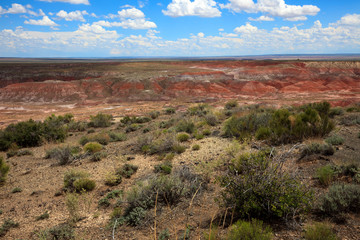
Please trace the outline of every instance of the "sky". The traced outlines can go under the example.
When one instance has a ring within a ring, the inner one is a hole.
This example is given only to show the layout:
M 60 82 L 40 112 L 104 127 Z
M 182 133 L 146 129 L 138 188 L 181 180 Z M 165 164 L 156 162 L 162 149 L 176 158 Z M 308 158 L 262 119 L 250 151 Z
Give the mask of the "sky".
M 170 57 L 178 57 L 236 56 L 278 54 L 323 54 L 360 53 L 360 0 L 189 0 L 14 0 L 0 0 L 0 57 Z

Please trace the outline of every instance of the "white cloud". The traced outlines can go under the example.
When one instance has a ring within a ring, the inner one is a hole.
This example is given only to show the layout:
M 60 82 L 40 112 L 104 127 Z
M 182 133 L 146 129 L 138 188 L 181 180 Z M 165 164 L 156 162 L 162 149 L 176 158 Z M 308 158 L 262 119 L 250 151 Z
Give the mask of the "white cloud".
M 229 3 L 225 4 L 220 4 L 220 8 L 225 8 L 238 13 L 244 11 L 250 13 L 254 13 L 261 12 L 266 13 L 274 17 L 281 17 L 289 21 L 299 21 L 306 20 L 308 15 L 314 16 L 321 10 L 317 6 L 311 5 L 302 5 L 304 6 L 296 5 L 290 5 L 285 3 L 285 0 L 259 0 L 255 4 L 253 0 L 229 0 Z
M 72 12 L 67 13 L 66 11 L 62 10 L 61 10 L 55 15 L 58 17 L 67 21 L 80 21 L 85 22 L 84 15 L 88 15 L 87 11 L 81 11 L 77 10 Z
M 14 3 L 13 3 L 9 9 L 5 9 L 0 6 L 0 15 L 3 14 L 29 14 L 35 16 L 43 16 L 45 15 L 43 11 L 40 8 L 37 14 L 35 11 L 31 10 L 32 8 L 33 7 L 29 4 L 25 5 L 25 6 L 20 4 Z
M 26 7 L 20 4 L 14 3 L 13 3 L 11 8 L 8 9 L 7 13 L 13 14 L 26 13 L 27 11 Z
M 144 13 L 140 10 L 135 8 L 131 8 L 127 9 L 124 9 L 120 11 L 118 11 L 118 14 L 120 18 L 133 18 L 131 19 L 139 18 L 143 18 L 145 17 Z
M 105 27 L 121 27 L 125 29 L 145 29 L 156 28 L 157 26 L 154 22 L 148 21 L 144 19 L 126 19 L 120 22 L 113 22 L 103 21 L 94 22 L 93 25 L 97 25 Z
M 187 0 L 172 0 L 172 2 L 167 6 L 167 10 L 162 10 L 163 14 L 173 17 L 191 16 L 208 17 L 219 17 L 221 16 L 221 12 L 219 10 L 216 6 L 216 2 L 213 0 L 193 0 L 195 1 Z
M 338 21 L 337 22 L 338 25 L 346 25 L 359 27 L 360 25 L 360 14 L 348 14 L 344 16 Z
M 88 0 L 41 0 L 39 1 L 52 2 L 61 2 L 73 4 L 81 4 L 90 5 L 90 4 Z
M 199 37 L 202 38 L 206 35 L 204 33 L 200 32 L 196 35 Z
M 55 27 L 53 26 L 58 26 L 58 24 L 57 24 L 46 16 L 43 16 L 43 18 L 39 20 L 32 20 L 34 19 L 27 20 L 23 23 L 33 25 L 46 26 L 50 26 Z
M 246 25 L 243 25 L 234 29 L 234 32 L 239 33 L 243 33 L 250 34 L 255 33 L 259 30 L 258 29 L 256 26 L 252 26 L 250 23 L 246 23 Z
M 274 21 L 275 19 L 271 17 L 262 15 L 262 16 L 259 17 L 254 19 L 255 18 L 249 17 L 248 20 L 253 21 Z

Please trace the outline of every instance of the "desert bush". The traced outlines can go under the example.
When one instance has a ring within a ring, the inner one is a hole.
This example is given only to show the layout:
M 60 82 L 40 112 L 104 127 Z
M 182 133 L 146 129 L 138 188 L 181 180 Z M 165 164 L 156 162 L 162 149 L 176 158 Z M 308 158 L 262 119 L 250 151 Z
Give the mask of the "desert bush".
M 335 176 L 335 171 L 333 167 L 334 166 L 328 165 L 321 167 L 317 169 L 316 174 L 317 177 L 320 183 L 324 186 L 328 186 L 333 180 Z
M 194 136 L 196 140 L 200 140 L 204 138 L 205 136 L 202 134 L 196 133 L 195 136 Z
M 81 150 L 79 147 L 73 146 L 62 146 L 60 147 L 56 147 L 46 151 L 46 153 L 45 158 L 48 159 L 50 158 L 58 160 L 60 165 L 65 165 L 70 163 L 74 160 L 76 159 L 77 155 Z
M 126 178 L 130 178 L 133 174 L 135 174 L 138 169 L 138 166 L 130 164 L 125 164 L 124 166 L 117 170 L 116 171 L 117 174 L 122 176 Z
M 35 221 L 45 220 L 43 219 L 48 219 L 49 218 L 49 214 L 47 211 L 45 212 L 44 213 L 40 215 L 35 218 L 37 220 Z
M 178 144 L 174 144 L 172 147 L 172 151 L 173 151 L 178 154 L 180 154 L 184 152 L 185 152 L 186 148 L 185 146 Z
M 97 152 L 92 155 L 90 159 L 92 162 L 96 162 L 101 161 L 101 159 L 105 158 L 107 155 L 107 153 L 105 152 L 100 152 L 102 151 L 98 152 Z
M 122 176 L 118 174 L 116 173 L 118 172 L 108 172 L 105 176 L 105 185 L 111 186 L 115 186 L 120 184 L 122 181 Z
M 126 139 L 126 134 L 122 133 L 110 132 L 108 134 L 111 139 L 112 142 L 125 141 Z
M 340 124 L 347 126 L 359 125 L 360 123 L 360 114 L 350 114 L 352 115 L 343 116 L 340 120 Z
M 213 126 L 217 125 L 218 121 L 217 117 L 213 114 L 206 114 L 208 115 L 204 115 L 206 116 L 204 117 L 207 124 L 211 126 Z
M 306 240 L 335 240 L 339 239 L 333 232 L 330 226 L 329 225 L 325 223 L 321 223 L 317 222 L 318 223 L 315 223 L 306 227 L 304 236 Z
M 11 193 L 14 193 L 12 194 L 22 192 L 22 189 L 20 187 L 16 187 L 12 189 Z
M 176 139 L 180 142 L 184 142 L 189 140 L 190 136 L 188 134 L 184 133 L 179 133 L 176 138 L 178 138 Z
M 149 147 L 149 154 L 164 153 L 172 151 L 176 141 L 174 135 L 170 133 L 165 133 L 167 134 L 162 135 L 157 139 L 150 144 Z
M 176 122 L 176 120 L 172 118 L 172 119 L 167 120 L 169 121 L 161 121 L 159 124 L 159 128 L 164 128 L 166 129 L 172 127 Z
M 102 132 L 100 133 L 81 137 L 79 143 L 84 146 L 86 143 L 91 142 L 97 142 L 103 145 L 107 145 L 110 142 L 111 138 L 108 133 L 104 132 Z
M 86 131 L 87 127 L 88 127 L 88 123 L 87 122 L 79 121 L 75 122 L 77 121 L 71 121 L 71 122 L 67 124 L 67 131 L 72 132 L 81 132 Z
M 172 166 L 171 162 L 167 161 L 166 162 L 159 164 L 155 165 L 154 167 L 154 171 L 155 173 L 170 174 L 172 170 Z
M 72 192 L 83 192 L 83 190 L 88 191 L 92 191 L 95 187 L 95 183 L 94 181 L 89 179 L 89 174 L 86 172 L 73 169 L 71 169 L 64 174 L 64 188 L 69 191 Z
M 320 197 L 319 204 L 319 208 L 321 212 L 327 215 L 333 216 L 337 215 L 341 213 L 352 212 L 356 213 L 360 211 L 360 186 L 353 184 L 345 184 L 337 183 L 329 187 L 329 191 Z
M 15 222 L 12 219 L 8 218 L 10 219 L 6 219 L 3 223 L 0 228 L 0 237 L 1 237 L 5 236 L 8 231 L 12 228 L 16 228 L 19 227 L 19 223 Z
M 170 234 L 168 228 L 165 229 L 159 233 L 158 239 L 161 240 L 169 240 L 170 238 Z
M 4 161 L 3 157 L 0 156 L 0 186 L 4 185 L 6 181 L 7 175 L 10 169 L 10 166 Z
M 204 129 L 202 133 L 204 136 L 208 136 L 211 135 L 211 130 L 209 129 Z
M 69 114 L 67 114 L 63 116 L 59 115 L 60 116 L 56 116 L 53 114 L 44 120 L 43 124 L 43 134 L 44 138 L 48 141 L 63 142 L 65 139 L 67 135 L 66 125 L 64 124 L 67 124 L 72 121 L 73 115 Z
M 87 142 L 89 143 L 85 144 L 84 149 L 85 151 L 90 153 L 93 154 L 102 150 L 103 146 L 102 148 L 102 145 L 97 142 Z
M 342 115 L 344 114 L 344 110 L 340 107 L 334 107 L 336 108 L 331 108 L 329 112 L 329 117 L 334 118 L 332 117 Z
M 121 197 L 123 195 L 123 191 L 119 190 L 114 190 L 110 192 L 106 194 L 106 196 L 99 200 L 98 205 L 103 207 L 107 207 L 110 206 L 110 205 L 109 199 L 115 199 Z
M 168 108 L 167 108 L 164 110 L 165 114 L 174 114 L 176 112 L 175 108 L 170 107 Z
M 218 179 L 220 184 L 224 189 L 221 193 L 221 197 L 220 202 L 223 206 L 234 209 L 235 217 L 239 218 L 254 217 L 263 219 L 272 218 L 287 218 L 292 217 L 298 213 L 306 210 L 309 206 L 311 199 L 311 195 L 306 188 L 295 178 L 285 173 L 282 169 L 278 159 L 273 159 L 264 152 L 257 152 L 259 153 L 243 154 L 233 160 L 226 173 Z
M 231 228 L 227 238 L 229 240 L 270 240 L 274 237 L 273 236 L 272 232 L 269 226 L 264 226 L 262 221 L 256 219 L 252 219 L 251 222 L 243 221 L 240 220 L 231 226 Z
M 187 110 L 187 113 L 191 116 L 197 116 L 201 117 L 206 115 L 206 113 L 207 115 L 209 111 L 208 109 L 208 105 L 204 104 L 198 104 L 198 105 L 191 107 L 190 106 Z
M 129 125 L 125 128 L 125 132 L 127 133 L 136 131 L 144 126 L 139 124 L 134 123 Z
M 350 164 L 338 166 L 335 167 L 335 171 L 338 176 L 346 176 L 351 177 L 354 182 L 359 183 L 360 183 L 360 168 L 358 164 L 353 163 L 351 164 Z
M 32 151 L 27 149 L 21 149 L 19 150 L 9 150 L 6 155 L 8 159 L 9 158 L 10 158 L 14 156 L 18 156 L 33 155 Z
M 194 133 L 195 129 L 195 125 L 192 121 L 186 120 L 181 120 L 176 126 L 176 131 L 179 132 L 185 132 L 190 134 Z
M 149 116 L 153 119 L 155 119 L 159 117 L 160 116 L 160 112 L 158 111 L 151 111 L 150 113 L 149 111 Z
M 255 138 L 258 140 L 263 140 L 267 139 L 271 136 L 271 132 L 270 128 L 266 127 L 261 127 L 256 131 L 255 136 Z
M 98 114 L 94 116 L 90 116 L 90 121 L 88 125 L 90 126 L 88 127 L 103 128 L 111 126 L 112 120 L 113 120 L 113 116 L 108 114 L 98 113 Z
M 329 144 L 327 143 L 323 144 L 315 142 L 307 145 L 301 150 L 301 158 L 315 154 L 321 154 L 326 156 L 333 155 L 335 151 L 333 147 Z
M 229 109 L 228 110 L 233 108 L 238 107 L 238 101 L 234 99 L 235 100 L 232 100 L 228 101 L 225 105 L 225 109 Z
M 55 226 L 45 231 L 45 233 L 46 239 L 53 240 L 71 240 L 75 239 L 75 233 L 73 228 L 68 224 L 61 224 L 56 226 Z
M 342 145 L 344 142 L 344 138 L 338 135 L 335 134 L 325 139 L 325 142 L 332 145 Z
M 200 149 L 200 145 L 196 144 L 192 146 L 192 150 L 194 151 L 198 151 Z

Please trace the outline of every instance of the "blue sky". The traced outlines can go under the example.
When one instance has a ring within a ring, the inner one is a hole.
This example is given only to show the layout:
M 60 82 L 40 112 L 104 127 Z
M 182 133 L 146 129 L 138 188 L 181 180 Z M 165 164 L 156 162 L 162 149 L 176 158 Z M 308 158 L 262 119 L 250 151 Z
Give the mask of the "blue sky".
M 360 0 L 354 0 L 193 0 L 28 0 L 1 0 L 0 5 L 0 57 L 130 57 L 142 56 L 146 57 L 167 56 L 230 56 L 276 54 L 309 54 L 360 53 Z

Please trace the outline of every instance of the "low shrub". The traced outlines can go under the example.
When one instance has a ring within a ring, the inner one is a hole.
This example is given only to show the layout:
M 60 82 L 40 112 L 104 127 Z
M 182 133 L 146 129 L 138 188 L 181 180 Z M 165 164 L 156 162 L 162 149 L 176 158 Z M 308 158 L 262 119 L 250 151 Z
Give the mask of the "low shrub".
M 111 115 L 100 113 L 99 113 L 95 116 L 90 116 L 90 121 L 88 125 L 90 126 L 88 127 L 103 128 L 111 126 L 112 120 L 113 120 L 113 116 Z
M 166 229 L 165 229 L 159 233 L 158 239 L 161 240 L 169 240 L 170 238 L 170 233 L 167 227 Z
M 319 202 L 319 210 L 323 213 L 330 216 L 335 216 L 339 214 L 348 212 L 352 212 L 356 213 L 360 211 L 360 186 L 353 184 L 345 184 L 337 183 L 330 186 L 328 192 L 321 196 Z
M 228 101 L 225 105 L 225 109 L 231 109 L 235 108 L 239 106 L 238 103 L 238 101 L 234 99 L 235 100 L 232 100 Z
M 74 230 L 71 225 L 67 224 L 61 224 L 56 226 L 55 226 L 45 231 L 45 236 L 49 238 L 47 239 L 66 240 L 71 240 L 75 239 L 75 234 Z
M 79 121 L 77 122 L 73 121 L 67 124 L 67 131 L 70 132 L 81 132 L 86 131 L 86 130 L 88 127 L 88 123 L 86 122 Z
M 192 146 L 192 150 L 194 151 L 198 151 L 200 149 L 200 145 L 196 144 Z
M 161 121 L 159 124 L 159 128 L 163 128 L 166 129 L 171 127 L 175 124 L 176 120 L 175 119 L 171 119 L 167 121 Z
M 329 117 L 334 118 L 332 117 L 342 115 L 344 114 L 344 110 L 340 107 L 334 107 L 336 108 L 331 108 L 329 112 Z
M 205 136 L 202 134 L 195 134 L 195 138 L 196 140 L 200 140 L 204 138 Z
M 109 199 L 115 199 L 121 197 L 123 195 L 123 191 L 119 190 L 114 190 L 110 192 L 106 194 L 106 196 L 99 200 L 98 205 L 103 207 L 107 207 L 110 206 L 110 205 Z
M 243 154 L 234 159 L 230 164 L 226 173 L 218 179 L 221 186 L 224 188 L 221 193 L 220 203 L 227 208 L 234 208 L 234 218 L 260 218 L 264 219 L 277 218 L 281 218 L 285 219 L 304 211 L 309 207 L 312 197 L 307 188 L 301 184 L 301 182 L 294 177 L 287 174 L 281 169 L 279 160 L 271 158 L 266 152 L 257 152 L 259 153 Z
M 318 168 L 316 174 L 319 181 L 323 186 L 328 186 L 333 180 L 335 176 L 335 171 L 332 165 L 327 165 L 326 166 Z
M 176 112 L 175 108 L 170 107 L 168 108 L 167 108 L 164 110 L 165 114 L 174 114 Z
M 49 218 L 49 214 L 47 211 L 45 212 L 44 213 L 40 215 L 35 218 L 37 220 L 35 221 L 45 220 L 43 219 L 48 219 Z
M 85 144 L 84 149 L 85 151 L 90 153 L 93 154 L 102 150 L 103 149 L 102 145 L 96 142 L 87 142 L 89 143 Z
M 58 160 L 59 164 L 61 165 L 65 165 L 70 163 L 77 158 L 77 154 L 82 150 L 79 147 L 75 146 L 62 146 L 60 147 L 56 147 L 46 151 L 46 153 L 45 158 L 48 159 L 50 158 Z
M 112 142 L 125 141 L 126 139 L 126 134 L 122 133 L 110 132 L 108 134 Z
M 115 186 L 120 184 L 122 181 L 122 176 L 118 174 L 116 173 L 118 172 L 108 172 L 105 176 L 105 185 L 111 186 Z
M 198 104 L 198 105 L 191 107 L 190 106 L 187 110 L 187 113 L 191 116 L 197 116 L 201 117 L 207 115 L 209 111 L 208 108 L 210 107 L 206 104 Z
M 180 142 L 185 142 L 189 140 L 190 136 L 188 134 L 184 133 L 179 133 L 176 138 L 178 138 L 176 139 Z
M 105 158 L 107 155 L 107 153 L 105 152 L 100 152 L 102 151 L 98 152 L 97 152 L 92 155 L 90 159 L 92 162 L 96 162 L 101 161 L 101 159 Z
M 325 139 L 325 142 L 332 145 L 342 145 L 344 142 L 344 138 L 338 135 L 335 134 Z
M 19 227 L 19 223 L 15 222 L 11 219 L 6 219 L 3 223 L 1 227 L 0 228 L 0 237 L 1 237 L 5 236 L 8 231 L 12 228 L 16 228 Z
M 3 186 L 4 185 L 6 181 L 7 175 L 10 169 L 10 166 L 4 161 L 3 157 L 0 156 L 0 186 Z
M 14 193 L 12 194 L 22 192 L 22 189 L 20 187 L 16 187 L 12 189 L 11 193 Z
M 317 222 L 318 223 L 315 223 L 306 227 L 304 236 L 306 240 L 338 240 L 339 238 L 334 233 L 329 225 L 325 223 L 321 223 Z
M 167 161 L 168 162 L 166 162 L 159 164 L 155 165 L 154 167 L 154 171 L 155 173 L 170 174 L 172 170 L 172 163 Z
M 211 130 L 210 129 L 207 129 L 203 130 L 202 134 L 205 136 L 207 136 L 211 135 Z
M 313 155 L 314 154 L 321 154 L 327 156 L 333 155 L 335 151 L 331 144 L 326 143 L 324 144 L 317 143 L 315 142 L 316 143 L 311 143 L 305 146 L 301 151 L 301 157 L 299 158 L 304 158 L 304 157 Z
M 116 171 L 117 174 L 122 176 L 126 178 L 130 178 L 133 174 L 135 174 L 138 169 L 138 166 L 130 164 L 126 164 L 121 168 Z
M 149 116 L 153 119 L 155 119 L 159 117 L 160 116 L 160 112 L 158 111 L 151 111 L 149 114 Z
M 185 146 L 178 144 L 174 144 L 172 147 L 172 149 L 175 153 L 180 154 L 184 152 L 185 152 L 186 148 Z
M 359 125 L 360 123 L 360 114 L 350 114 L 352 115 L 347 115 L 340 118 L 340 124 L 347 126 Z
M 94 181 L 89 179 L 89 174 L 86 172 L 73 169 L 70 170 L 64 174 L 64 188 L 69 191 L 72 192 L 83 192 L 83 190 L 88 191 L 90 191 L 94 189 L 96 185 Z
M 195 124 L 191 121 L 185 120 L 181 120 L 176 126 L 176 131 L 179 132 L 185 132 L 190 134 L 194 133 L 195 129 Z
M 264 226 L 262 221 L 256 219 L 252 219 L 251 222 L 243 221 L 240 220 L 231 226 L 230 231 L 227 237 L 228 240 L 271 240 L 273 237 L 272 231 L 269 226 Z
M 104 132 L 99 133 L 94 135 L 82 136 L 79 142 L 79 143 L 84 146 L 86 143 L 91 142 L 97 142 L 103 145 L 107 145 L 111 140 L 111 138 L 108 133 Z M 116 139 L 116 136 L 112 136 L 115 137 Z
M 266 127 L 260 127 L 256 132 L 255 134 L 255 138 L 258 140 L 264 140 L 268 139 L 271 135 L 271 131 L 270 128 Z
M 216 126 L 218 122 L 218 121 L 217 117 L 213 114 L 208 114 L 205 116 L 205 120 L 208 125 L 212 126 Z

